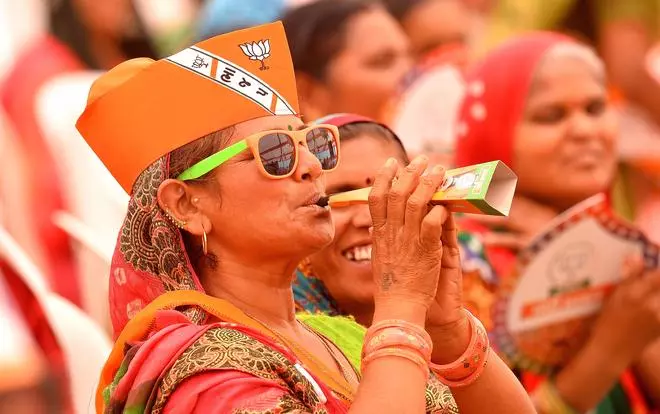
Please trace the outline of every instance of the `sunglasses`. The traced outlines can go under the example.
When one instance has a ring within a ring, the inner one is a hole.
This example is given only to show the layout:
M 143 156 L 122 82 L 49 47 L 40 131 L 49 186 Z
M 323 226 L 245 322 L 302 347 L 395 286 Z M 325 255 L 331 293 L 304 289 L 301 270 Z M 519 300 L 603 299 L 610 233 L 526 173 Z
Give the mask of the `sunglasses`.
M 299 148 L 301 144 L 311 152 L 319 161 L 323 170 L 328 172 L 334 170 L 339 162 L 339 132 L 337 127 L 333 125 L 318 124 L 296 131 L 285 131 L 279 130 L 263 131 L 252 135 L 218 152 L 195 164 L 179 175 L 177 179 L 185 181 L 199 178 L 246 150 L 250 149 L 259 166 L 260 171 L 269 178 L 278 179 L 290 177 L 297 168 L 299 160 Z

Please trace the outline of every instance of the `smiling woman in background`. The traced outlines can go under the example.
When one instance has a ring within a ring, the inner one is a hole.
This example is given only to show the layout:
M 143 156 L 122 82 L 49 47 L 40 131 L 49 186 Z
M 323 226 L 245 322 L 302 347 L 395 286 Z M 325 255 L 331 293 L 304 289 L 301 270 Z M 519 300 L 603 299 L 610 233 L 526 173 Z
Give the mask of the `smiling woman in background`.
M 317 253 L 309 257 L 301 264 L 294 287 L 296 303 L 299 309 L 313 313 L 322 313 L 330 315 L 349 315 L 364 326 L 370 326 L 374 315 L 374 296 L 376 291 L 371 260 L 373 247 L 370 231 L 372 223 L 368 208 L 364 205 L 355 205 L 332 209 L 335 234 L 333 242 Z M 327 190 L 329 194 L 358 189 L 373 184 L 374 176 L 381 164 L 392 156 L 402 165 L 408 165 L 409 159 L 400 140 L 389 128 L 370 119 L 352 114 L 333 114 L 314 122 L 331 124 L 338 127 L 342 138 L 342 164 L 327 177 Z M 481 294 L 483 289 L 488 289 L 493 272 L 480 254 L 478 241 L 466 233 L 459 233 L 463 276 L 462 282 L 469 294 L 462 296 L 466 307 L 473 313 L 488 314 L 489 296 Z M 337 340 L 346 340 L 346 333 L 337 332 Z

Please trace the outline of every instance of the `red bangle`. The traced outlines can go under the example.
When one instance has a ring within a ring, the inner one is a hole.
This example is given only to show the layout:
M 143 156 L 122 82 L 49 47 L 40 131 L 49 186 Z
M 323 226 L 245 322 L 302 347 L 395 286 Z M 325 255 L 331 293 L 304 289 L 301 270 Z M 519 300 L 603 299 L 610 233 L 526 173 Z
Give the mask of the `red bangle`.
M 441 365 L 430 363 L 430 369 L 437 375 L 439 380 L 446 385 L 452 387 L 460 387 L 468 385 L 476 381 L 483 371 L 487 363 L 489 349 L 490 349 L 488 336 L 486 331 L 481 322 L 466 309 L 463 310 L 468 314 L 468 319 L 471 329 L 471 336 L 469 344 L 465 352 L 456 360 L 449 364 Z

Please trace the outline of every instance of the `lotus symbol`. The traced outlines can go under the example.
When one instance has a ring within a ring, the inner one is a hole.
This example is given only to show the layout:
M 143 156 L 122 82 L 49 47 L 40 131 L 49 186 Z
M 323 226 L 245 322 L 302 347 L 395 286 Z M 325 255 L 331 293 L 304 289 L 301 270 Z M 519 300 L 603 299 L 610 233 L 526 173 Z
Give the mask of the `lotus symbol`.
M 265 70 L 269 68 L 265 65 L 265 61 L 270 55 L 270 43 L 268 39 L 256 42 L 246 43 L 239 45 L 244 54 L 250 58 L 250 60 L 256 60 L 260 61 L 261 65 L 260 70 Z

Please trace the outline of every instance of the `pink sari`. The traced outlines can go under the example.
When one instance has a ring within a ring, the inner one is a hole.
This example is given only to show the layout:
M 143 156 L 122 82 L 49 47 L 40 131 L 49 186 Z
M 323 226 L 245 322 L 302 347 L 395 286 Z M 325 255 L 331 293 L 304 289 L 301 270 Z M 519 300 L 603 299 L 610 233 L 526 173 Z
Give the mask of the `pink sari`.
M 128 348 L 114 382 L 107 388 L 105 412 L 227 413 L 307 412 L 312 413 L 346 413 L 349 406 L 317 377 L 305 369 L 302 362 L 287 348 L 255 329 L 228 322 L 219 322 L 203 325 L 193 324 L 179 312 L 172 310 L 161 310 L 154 314 L 153 329 L 148 340 L 132 344 Z

